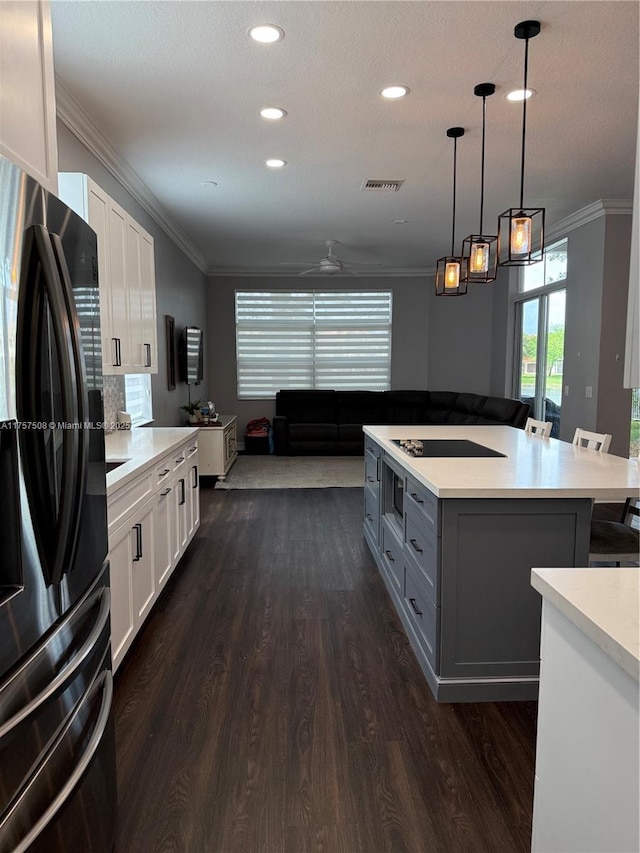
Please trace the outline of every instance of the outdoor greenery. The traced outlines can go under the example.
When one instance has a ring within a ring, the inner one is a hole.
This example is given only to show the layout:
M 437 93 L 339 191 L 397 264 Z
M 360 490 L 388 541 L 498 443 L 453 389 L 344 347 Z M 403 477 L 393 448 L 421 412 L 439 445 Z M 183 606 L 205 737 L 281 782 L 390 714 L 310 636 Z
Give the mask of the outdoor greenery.
M 561 360 L 564 354 L 564 326 L 557 325 L 550 328 L 547 338 L 546 367 L 547 376 L 551 378 L 551 372 L 555 363 Z M 523 335 L 523 340 L 522 351 L 523 357 L 535 363 L 537 353 L 538 337 L 535 333 Z M 560 381 L 562 377 L 558 377 Z

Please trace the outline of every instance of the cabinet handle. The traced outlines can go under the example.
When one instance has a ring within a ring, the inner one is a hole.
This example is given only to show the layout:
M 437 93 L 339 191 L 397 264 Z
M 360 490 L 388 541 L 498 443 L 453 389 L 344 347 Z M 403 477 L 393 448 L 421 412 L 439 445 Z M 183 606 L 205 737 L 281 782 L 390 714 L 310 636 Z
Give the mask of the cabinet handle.
M 183 505 L 186 501 L 185 482 L 184 478 L 181 478 L 179 482 L 180 482 L 181 486 L 181 491 L 182 495 L 180 500 L 179 505 Z
M 367 481 L 370 482 L 375 482 L 376 480 L 376 479 L 370 476 L 367 476 Z
M 380 468 L 381 458 L 379 455 L 376 459 L 376 480 L 380 482 Z
M 192 485 L 192 489 L 193 487 L 194 489 L 198 487 L 198 467 L 197 465 L 192 468 L 194 475 L 194 481 Z
M 196 449 L 197 451 L 197 445 L 192 446 L 194 447 L 189 448 L 189 452 L 191 453 L 195 452 Z
M 421 616 L 423 615 L 421 611 L 417 609 L 415 602 L 416 601 L 414 598 L 410 598 L 409 601 L 416 615 Z
M 159 475 L 159 476 L 163 477 L 167 475 L 170 471 L 170 469 L 164 469 Z
M 414 549 L 417 553 L 422 553 L 423 551 L 418 545 L 415 539 L 411 539 L 409 540 Z
M 424 502 L 423 500 L 418 497 L 416 493 L 410 493 L 415 502 L 422 505 Z
M 373 521 L 373 517 L 369 514 L 366 515 L 367 520 L 371 522 Z
M 113 337 L 111 340 L 115 342 L 115 360 L 112 366 L 122 366 L 121 355 L 121 339 L 117 337 Z
M 144 346 L 146 349 L 146 353 L 147 357 L 145 361 L 145 366 L 150 368 L 151 364 L 151 344 L 149 343 L 145 343 Z
M 133 558 L 133 562 L 139 561 L 142 556 L 142 526 L 139 522 L 132 527 L 136 534 L 136 554 Z
M 385 550 L 385 553 L 387 557 L 390 562 L 395 562 L 395 559 L 392 554 L 389 550 Z
M 184 456 L 175 460 L 175 464 L 178 464 L 184 461 Z
M 160 497 L 165 497 L 170 493 L 171 489 L 171 486 L 164 491 L 160 493 Z

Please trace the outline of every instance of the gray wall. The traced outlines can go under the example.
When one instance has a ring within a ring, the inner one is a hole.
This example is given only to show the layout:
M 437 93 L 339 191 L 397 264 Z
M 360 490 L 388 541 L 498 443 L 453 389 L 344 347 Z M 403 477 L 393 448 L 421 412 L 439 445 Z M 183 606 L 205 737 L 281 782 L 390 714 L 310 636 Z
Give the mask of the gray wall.
M 221 413 L 238 415 L 238 433 L 241 442 L 246 424 L 251 419 L 265 416 L 272 418 L 275 412 L 274 400 L 238 400 L 236 384 L 235 315 L 235 290 L 291 290 L 301 287 L 298 277 L 210 277 L 207 304 L 207 334 L 209 341 L 207 352 L 211 398 Z M 393 294 L 393 311 L 391 384 L 393 389 L 419 389 L 428 387 L 428 311 L 429 297 L 433 284 L 427 279 L 404 277 L 389 278 L 373 277 L 343 278 L 329 280 L 317 278 L 305 280 L 305 288 L 328 290 L 391 290 Z
M 159 374 L 152 376 L 154 426 L 172 426 L 186 424 L 186 416 L 178 407 L 187 402 L 187 386 L 179 381 L 175 390 L 167 390 L 165 314 L 175 317 L 176 341 L 184 325 L 195 325 L 205 328 L 207 278 L 176 245 L 145 210 L 137 203 L 127 191 L 61 121 L 57 122 L 59 171 L 86 173 L 154 237 L 155 253 Z M 192 389 L 192 398 L 209 399 L 207 369 L 208 335 L 204 332 L 205 364 L 204 383 Z

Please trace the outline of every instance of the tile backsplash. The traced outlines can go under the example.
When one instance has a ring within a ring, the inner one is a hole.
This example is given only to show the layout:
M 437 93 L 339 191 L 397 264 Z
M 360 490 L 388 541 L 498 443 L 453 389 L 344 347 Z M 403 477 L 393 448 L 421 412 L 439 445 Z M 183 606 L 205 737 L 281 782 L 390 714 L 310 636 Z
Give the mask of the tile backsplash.
M 116 429 L 117 423 L 117 412 L 125 409 L 125 385 L 123 376 L 103 376 L 103 400 L 105 431 L 110 432 Z

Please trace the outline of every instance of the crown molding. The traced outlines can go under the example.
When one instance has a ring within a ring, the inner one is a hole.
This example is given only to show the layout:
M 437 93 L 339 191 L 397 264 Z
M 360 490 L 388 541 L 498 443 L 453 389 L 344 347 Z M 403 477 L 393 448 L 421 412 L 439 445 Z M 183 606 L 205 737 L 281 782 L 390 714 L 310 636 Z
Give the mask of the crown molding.
M 174 221 L 167 215 L 157 198 L 137 174 L 104 137 L 96 125 L 65 87 L 56 74 L 55 80 L 56 98 L 56 108 L 58 117 L 81 142 L 158 224 L 167 235 L 203 273 L 210 274 L 211 270 L 206 259 Z
M 578 228 L 602 216 L 609 215 L 631 215 L 633 207 L 632 200 L 628 199 L 601 199 L 578 210 L 546 229 L 545 242 L 547 244 L 569 232 Z
M 367 278 L 404 277 L 426 277 L 435 275 L 435 268 L 386 268 L 382 270 L 371 271 L 354 275 L 347 273 L 338 273 L 330 275 L 319 273 L 306 274 L 303 278 L 314 279 L 333 280 L 338 278 L 351 280 L 356 277 L 363 279 Z M 216 268 L 207 273 L 211 278 L 224 277 L 245 278 L 249 277 L 258 278 L 299 278 L 301 274 L 292 271 L 285 272 L 277 268 L 262 268 L 253 270 L 228 268 Z

